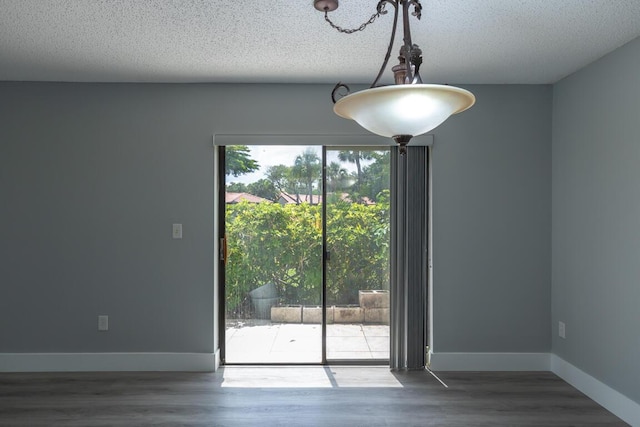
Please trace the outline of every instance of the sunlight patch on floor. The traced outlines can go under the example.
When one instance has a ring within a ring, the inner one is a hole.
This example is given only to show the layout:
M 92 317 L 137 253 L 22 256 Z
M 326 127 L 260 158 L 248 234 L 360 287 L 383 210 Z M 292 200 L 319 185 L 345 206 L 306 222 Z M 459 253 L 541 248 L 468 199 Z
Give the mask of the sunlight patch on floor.
M 222 387 L 248 388 L 348 388 L 352 387 L 363 388 L 399 388 L 404 387 L 386 366 L 373 367 L 367 366 L 304 366 L 300 367 L 280 366 L 224 366 L 223 371 L 223 378 Z

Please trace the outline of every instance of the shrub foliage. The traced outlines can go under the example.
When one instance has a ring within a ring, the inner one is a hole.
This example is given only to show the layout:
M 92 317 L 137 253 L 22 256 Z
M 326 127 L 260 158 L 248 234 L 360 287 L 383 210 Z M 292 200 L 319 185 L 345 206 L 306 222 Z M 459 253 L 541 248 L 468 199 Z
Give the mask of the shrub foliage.
M 248 301 L 248 292 L 267 283 L 275 283 L 281 304 L 319 305 L 321 301 L 322 267 L 322 209 L 321 205 L 264 203 L 254 204 L 243 202 L 226 206 L 226 230 L 228 245 L 228 261 L 226 269 L 227 316 L 240 317 Z M 358 290 L 373 289 L 388 289 L 389 277 L 389 210 L 388 197 L 380 197 L 375 205 L 367 205 L 338 200 L 329 202 L 327 206 L 327 249 L 331 253 L 327 268 L 327 304 L 355 304 L 358 300 Z

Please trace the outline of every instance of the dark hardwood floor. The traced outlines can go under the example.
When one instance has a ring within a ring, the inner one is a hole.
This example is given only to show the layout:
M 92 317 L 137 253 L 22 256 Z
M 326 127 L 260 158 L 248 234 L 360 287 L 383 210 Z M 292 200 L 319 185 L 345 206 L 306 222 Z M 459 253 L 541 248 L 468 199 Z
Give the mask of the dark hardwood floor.
M 217 426 L 599 426 L 625 426 L 622 421 L 551 373 L 481 373 L 439 372 L 438 376 L 447 384 L 447 389 L 427 372 L 391 372 L 385 367 L 229 367 L 214 373 L 94 373 L 0 374 L 0 426 L 135 426 L 150 425 L 173 426 L 188 425 Z

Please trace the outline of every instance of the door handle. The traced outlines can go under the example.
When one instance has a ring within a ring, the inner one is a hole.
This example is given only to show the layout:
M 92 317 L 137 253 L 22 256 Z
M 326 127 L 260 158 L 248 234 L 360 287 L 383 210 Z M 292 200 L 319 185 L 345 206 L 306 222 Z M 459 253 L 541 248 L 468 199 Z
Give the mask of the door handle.
M 228 254 L 227 239 L 225 238 L 221 238 L 220 241 L 219 256 L 220 254 L 220 261 L 223 261 L 224 265 L 226 266 L 228 259 Z

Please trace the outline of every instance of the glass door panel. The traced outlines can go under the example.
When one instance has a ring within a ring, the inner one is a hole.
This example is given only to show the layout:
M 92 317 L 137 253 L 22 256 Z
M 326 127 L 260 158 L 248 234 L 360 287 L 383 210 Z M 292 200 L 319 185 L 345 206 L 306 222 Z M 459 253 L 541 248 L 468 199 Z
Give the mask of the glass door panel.
M 326 265 L 326 297 L 327 315 L 326 338 L 326 360 L 388 360 L 390 344 L 389 331 L 389 258 L 390 226 L 389 198 L 390 150 L 367 150 L 360 147 L 353 150 L 328 149 L 326 156 L 326 247 L 329 256 Z
M 227 262 L 225 268 L 225 363 L 322 363 L 322 178 L 322 147 L 234 146 L 225 149 L 226 181 L 225 227 L 227 247 Z

